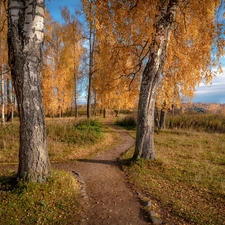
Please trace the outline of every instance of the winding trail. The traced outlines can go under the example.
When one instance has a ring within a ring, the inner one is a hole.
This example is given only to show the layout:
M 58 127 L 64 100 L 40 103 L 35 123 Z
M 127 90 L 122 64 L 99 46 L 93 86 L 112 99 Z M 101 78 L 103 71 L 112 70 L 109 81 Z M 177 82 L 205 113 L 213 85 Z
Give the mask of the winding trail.
M 120 155 L 134 145 L 134 139 L 123 130 L 114 127 L 115 132 L 119 133 L 122 139 L 122 143 L 115 147 L 107 151 L 96 154 L 92 159 L 80 159 L 79 162 L 73 163 L 59 163 L 52 165 L 55 167 L 65 169 L 69 171 L 73 170 L 80 173 L 85 183 L 86 195 L 85 210 L 81 212 L 80 224 L 85 225 L 120 225 L 118 224 L 127 225 L 140 225 L 149 224 L 143 214 L 137 196 L 128 186 L 124 173 L 120 170 L 120 166 L 117 160 Z

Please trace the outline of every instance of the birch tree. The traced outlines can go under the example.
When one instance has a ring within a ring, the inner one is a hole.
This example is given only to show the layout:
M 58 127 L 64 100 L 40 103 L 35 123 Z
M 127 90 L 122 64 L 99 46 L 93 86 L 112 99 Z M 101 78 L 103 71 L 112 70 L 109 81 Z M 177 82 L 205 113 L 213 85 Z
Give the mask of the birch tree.
M 1 109 L 1 121 L 2 125 L 5 125 L 6 104 L 6 99 L 5 86 L 7 78 L 7 72 L 6 68 L 7 62 L 7 25 L 6 20 L 7 22 L 7 16 L 4 2 L 2 2 L 0 1 L 0 44 L 0 89 Z
M 64 7 L 60 9 L 62 17 L 65 23 L 64 25 L 63 23 L 63 30 L 64 44 L 69 54 L 66 56 L 74 62 L 69 63 L 66 65 L 72 67 L 71 70 L 73 74 L 74 78 L 74 98 L 75 118 L 79 117 L 78 116 L 78 101 L 77 103 L 78 95 L 78 81 L 80 77 L 80 73 L 79 69 L 81 58 L 83 52 L 82 41 L 83 43 L 82 36 L 82 27 L 81 23 L 77 20 L 76 21 L 75 15 L 71 14 L 69 10 L 65 5 Z
M 91 107 L 92 93 L 92 89 L 94 73 L 94 67 L 95 51 L 96 39 L 96 35 L 95 16 L 96 18 L 95 12 L 96 4 L 95 0 L 82 0 L 83 7 L 88 23 L 88 39 L 87 37 L 89 44 L 89 61 L 88 82 L 88 86 L 87 105 L 87 118 L 90 118 L 91 116 Z
M 158 105 L 171 104 L 178 102 L 180 97 L 185 96 L 192 97 L 196 86 L 203 80 L 209 83 L 214 74 L 212 66 L 217 62 L 212 59 L 212 52 L 216 52 L 217 59 L 223 52 L 224 40 L 221 34 L 224 31 L 215 19 L 216 17 L 216 11 L 220 4 L 220 0 L 214 0 L 210 1 L 206 0 L 199 1 L 179 0 L 159 0 L 155 1 L 147 0 L 131 0 L 119 1 L 115 0 L 101 1 L 96 0 L 96 33 L 104 34 L 107 42 L 107 51 L 111 53 L 111 61 L 115 63 L 111 69 L 119 75 L 125 75 L 131 80 L 140 78 L 136 72 L 141 72 L 141 80 L 139 100 L 137 132 L 135 152 L 133 157 L 135 160 L 140 158 L 155 159 L 154 146 L 154 116 L 156 97 L 160 95 Z M 131 58 L 132 66 L 128 71 L 124 62 L 129 62 L 129 58 Z M 97 37 L 97 43 L 102 43 L 102 39 Z M 132 70 L 134 72 L 125 72 Z M 112 73 L 107 74 L 109 77 Z
M 8 0 L 8 35 L 9 63 L 11 70 L 12 78 L 17 100 L 20 122 L 20 140 L 19 157 L 18 178 L 35 182 L 41 182 L 45 181 L 49 174 L 49 159 L 46 144 L 46 132 L 43 107 L 42 106 L 42 96 L 41 79 L 40 75 L 42 62 L 42 49 L 44 33 L 43 34 L 44 24 L 44 0 L 31 0 L 27 1 L 21 0 Z

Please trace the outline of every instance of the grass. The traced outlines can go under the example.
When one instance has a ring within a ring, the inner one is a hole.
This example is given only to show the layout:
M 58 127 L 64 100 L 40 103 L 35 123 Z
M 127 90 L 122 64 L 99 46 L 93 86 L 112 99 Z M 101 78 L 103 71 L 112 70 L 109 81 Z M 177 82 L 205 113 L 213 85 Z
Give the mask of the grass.
M 58 161 L 68 161 L 86 157 L 96 152 L 104 150 L 108 148 L 114 144 L 119 141 L 119 137 L 106 126 L 103 127 L 98 120 L 87 120 L 83 119 L 77 120 L 65 118 L 60 119 L 49 119 L 46 121 L 47 135 L 47 141 L 49 154 L 51 162 Z M 18 162 L 19 136 L 19 123 L 15 123 L 8 125 L 0 130 L 0 164 L 14 163 L 14 164 Z
M 225 132 L 225 116 L 220 114 L 185 114 L 181 115 L 178 115 L 173 117 L 169 116 L 166 121 L 166 127 L 169 128 L 173 128 L 171 129 L 177 128 L 194 129 L 199 131 L 214 132 Z
M 13 158 L 13 161 L 17 160 L 18 155 L 19 143 L 19 126 L 18 122 L 13 123 L 15 124 L 8 124 L 4 127 L 0 129 L 0 163 L 7 163 L 12 161 Z
M 76 213 L 81 206 L 79 204 L 79 188 L 78 184 L 71 174 L 60 171 L 55 171 L 46 183 L 43 184 L 39 183 L 26 183 L 22 182 L 16 183 L 15 178 L 10 175 L 8 176 L 0 174 L 0 199 L 1 203 L 0 212 L 1 224 L 12 225 L 17 225 L 24 224 L 28 225 L 39 224 L 44 224 L 48 225 L 53 224 L 59 224 L 63 225 L 72 224 L 76 221 Z
M 165 130 L 155 134 L 155 150 L 157 158 L 156 162 L 145 160 L 141 160 L 128 166 L 123 166 L 128 175 L 130 181 L 138 192 L 142 193 L 151 199 L 158 208 L 162 207 L 167 209 L 172 218 L 177 217 L 185 224 L 220 225 L 224 224 L 225 218 L 225 153 L 225 134 L 215 133 L 197 132 L 193 130 Z M 131 158 L 134 149 L 132 149 L 122 158 Z M 167 214 L 165 218 L 170 218 Z M 180 224 L 175 222 L 174 224 Z
M 53 171 L 52 175 L 45 184 L 41 184 L 17 182 L 15 176 L 11 173 L 15 173 L 10 164 L 16 164 L 18 159 L 19 139 L 19 124 L 16 122 L 0 129 L 0 200 L 1 204 L 0 211 L 0 223 L 8 225 L 19 225 L 40 224 L 44 225 L 57 224 L 63 225 L 72 224 L 78 224 L 77 218 L 81 209 L 79 188 L 78 184 L 71 174 L 61 171 Z M 64 118 L 62 119 L 47 119 L 47 138 L 49 154 L 51 162 L 58 161 L 69 161 L 87 157 L 97 152 L 102 151 L 113 146 L 120 140 L 119 136 L 106 126 L 102 126 L 98 120 L 77 120 Z

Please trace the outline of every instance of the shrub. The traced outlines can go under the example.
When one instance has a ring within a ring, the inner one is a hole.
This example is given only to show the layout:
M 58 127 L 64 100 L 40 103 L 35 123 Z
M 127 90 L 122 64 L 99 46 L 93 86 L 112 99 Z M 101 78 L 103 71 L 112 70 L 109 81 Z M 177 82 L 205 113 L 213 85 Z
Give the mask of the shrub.
M 135 129 L 137 124 L 137 119 L 133 116 L 127 116 L 123 118 L 124 119 L 119 120 L 115 123 L 116 125 L 121 126 L 127 129 Z

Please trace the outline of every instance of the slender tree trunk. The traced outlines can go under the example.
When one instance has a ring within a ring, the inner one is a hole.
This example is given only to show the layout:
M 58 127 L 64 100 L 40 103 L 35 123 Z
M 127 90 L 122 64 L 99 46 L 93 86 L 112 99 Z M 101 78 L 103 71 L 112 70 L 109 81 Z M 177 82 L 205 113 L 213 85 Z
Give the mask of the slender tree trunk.
M 91 95 L 92 83 L 93 73 L 94 57 L 95 39 L 96 38 L 95 33 L 94 22 L 92 21 L 90 21 L 89 28 L 89 50 L 90 54 L 89 63 L 89 78 L 88 91 L 87 108 L 87 118 L 90 118 L 91 116 Z M 93 1 L 91 0 L 90 3 L 90 9 L 89 7 L 90 12 L 88 13 L 91 13 L 93 9 L 93 5 L 92 7 Z
M 43 34 L 44 24 L 44 0 L 33 0 L 28 1 L 20 0 L 9 0 L 8 3 L 9 14 L 8 21 L 9 25 L 8 34 L 9 60 L 9 64 L 11 68 L 12 79 L 16 95 L 20 120 L 20 140 L 19 159 L 18 178 L 35 182 L 41 182 L 45 181 L 49 174 L 49 159 L 46 144 L 46 132 L 43 107 L 42 104 L 42 92 L 40 75 L 42 59 L 42 49 L 44 33 Z
M 7 84 L 6 82 L 7 88 L 7 122 L 11 121 L 12 119 L 12 101 L 11 99 L 12 93 L 11 89 L 12 90 L 11 84 L 9 76 L 7 76 L 7 81 L 6 79 Z
M 140 158 L 151 159 L 155 160 L 156 159 L 154 151 L 154 119 L 155 103 L 157 92 L 160 75 L 162 67 L 165 61 L 167 46 L 169 40 L 169 36 L 174 19 L 177 6 L 178 0 L 169 0 L 169 2 L 164 0 L 160 0 L 158 7 L 158 12 L 155 19 L 155 33 L 152 38 L 152 42 L 150 47 L 150 51 L 149 58 L 143 73 L 140 91 L 139 104 L 138 108 L 137 129 L 135 150 L 134 154 L 133 159 L 136 160 Z
M 74 59 L 74 104 L 75 114 L 75 118 L 78 118 L 78 112 L 77 97 L 77 72 L 76 57 L 75 58 L 76 52 L 76 46 L 77 42 L 76 37 L 76 33 L 73 25 L 73 39 L 74 41 L 73 46 L 74 50 L 73 48 L 74 57 L 73 55 Z
M 172 104 L 172 115 L 174 118 L 174 113 L 175 109 L 174 104 Z
M 160 116 L 160 129 L 164 129 L 165 127 L 166 116 L 166 112 L 165 109 L 161 109 Z
M 155 108 L 154 117 L 155 122 L 155 126 L 159 129 L 160 129 L 159 116 L 158 110 L 159 109 Z
M 14 118 L 14 112 L 16 103 L 15 92 L 14 94 L 14 89 L 12 86 L 12 106 L 11 110 L 12 110 L 11 122 L 13 122 Z
M 1 105 L 2 113 L 1 111 L 2 117 L 2 124 L 4 127 L 5 123 L 5 90 L 4 85 L 5 87 L 4 83 L 5 85 L 4 78 L 4 65 L 2 66 L 1 77 L 1 99 L 2 103 Z
M 96 116 L 97 116 L 97 94 L 95 88 L 93 94 L 94 92 L 94 98 L 93 111 L 93 115 Z
M 74 70 L 74 100 L 75 114 L 75 118 L 78 118 L 78 112 L 77 97 L 77 76 L 75 72 L 75 68 Z
M 103 118 L 106 118 L 106 108 L 104 106 L 103 113 Z
M 87 118 L 90 118 L 91 116 L 91 95 L 92 79 L 92 75 L 93 59 L 93 51 L 92 47 L 93 49 L 92 40 L 92 27 L 91 27 L 92 25 L 90 24 L 89 41 L 89 49 L 90 53 L 89 64 L 89 77 L 88 90 L 87 107 Z

